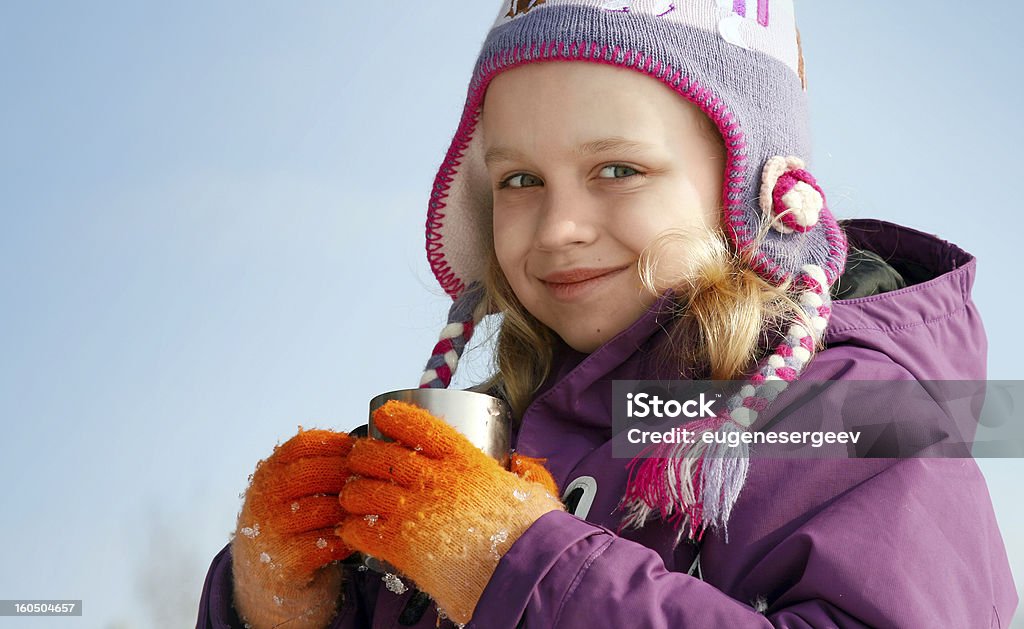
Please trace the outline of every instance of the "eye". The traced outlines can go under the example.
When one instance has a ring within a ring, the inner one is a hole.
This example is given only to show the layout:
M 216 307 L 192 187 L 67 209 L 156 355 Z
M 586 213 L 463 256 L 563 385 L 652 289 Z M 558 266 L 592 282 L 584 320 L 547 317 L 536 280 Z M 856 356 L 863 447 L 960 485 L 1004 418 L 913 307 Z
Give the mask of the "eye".
M 523 173 L 519 173 L 511 176 L 499 182 L 499 188 L 510 188 L 517 189 L 538 186 L 542 184 L 541 180 L 537 177 L 533 175 Z
M 629 166 L 618 164 L 614 164 L 612 165 L 604 166 L 600 171 L 599 175 L 601 178 L 616 179 L 628 178 L 641 174 L 638 170 Z

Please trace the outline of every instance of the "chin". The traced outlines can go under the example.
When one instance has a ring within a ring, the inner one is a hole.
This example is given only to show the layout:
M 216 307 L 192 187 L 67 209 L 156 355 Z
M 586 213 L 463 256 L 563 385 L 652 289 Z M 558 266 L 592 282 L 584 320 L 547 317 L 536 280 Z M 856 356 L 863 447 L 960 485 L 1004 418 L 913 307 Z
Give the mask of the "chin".
M 611 337 L 611 335 L 590 336 L 570 335 L 560 335 L 563 341 L 574 350 L 581 353 L 590 354 L 607 342 Z
M 632 321 L 624 319 L 618 320 L 612 317 L 593 317 L 590 322 L 576 321 L 574 325 L 564 320 L 558 328 L 548 325 L 567 345 L 577 352 L 589 354 L 598 349 L 627 328 Z

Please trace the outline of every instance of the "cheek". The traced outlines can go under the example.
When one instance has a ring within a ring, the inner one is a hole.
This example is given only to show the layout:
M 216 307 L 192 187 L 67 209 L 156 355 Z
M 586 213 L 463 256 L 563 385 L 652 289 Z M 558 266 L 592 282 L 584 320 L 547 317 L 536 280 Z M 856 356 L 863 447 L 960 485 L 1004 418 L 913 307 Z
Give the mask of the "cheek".
M 506 223 L 499 215 L 495 215 L 492 219 L 492 232 L 493 244 L 497 259 L 503 266 L 508 252 L 511 233 L 509 231 Z
M 642 212 L 629 213 L 615 228 L 620 235 L 620 241 L 637 255 L 647 252 L 653 266 L 644 268 L 652 272 L 653 287 L 657 294 L 669 288 L 680 288 L 693 278 L 697 268 L 704 260 L 714 237 L 712 231 L 719 215 L 718 208 L 707 206 L 695 187 L 686 181 L 667 189 L 668 193 L 649 199 Z
M 523 234 L 522 226 L 503 213 L 496 213 L 493 217 L 493 227 L 492 231 L 495 254 L 500 268 L 505 275 L 511 282 L 524 254 Z

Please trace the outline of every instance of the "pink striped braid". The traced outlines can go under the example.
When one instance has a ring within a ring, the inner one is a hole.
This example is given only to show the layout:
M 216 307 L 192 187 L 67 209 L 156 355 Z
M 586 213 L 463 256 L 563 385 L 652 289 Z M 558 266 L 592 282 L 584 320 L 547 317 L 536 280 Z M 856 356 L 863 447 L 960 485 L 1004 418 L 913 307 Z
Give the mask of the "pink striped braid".
M 817 265 L 805 265 L 796 281 L 800 290 L 797 297 L 805 316 L 804 321 L 792 323 L 785 337 L 751 377 L 727 402 L 727 410 L 718 417 L 689 423 L 686 427 L 697 435 L 692 444 L 665 444 L 653 446 L 630 462 L 630 478 L 621 506 L 625 514 L 623 526 L 640 528 L 653 516 L 679 527 L 677 542 L 685 536 L 698 540 L 708 528 L 720 529 L 727 535 L 727 524 L 733 507 L 745 483 L 749 467 L 749 445 L 742 443 L 735 447 L 722 443 L 705 444 L 700 436 L 705 432 L 725 433 L 751 430 L 759 415 L 803 371 L 823 337 L 831 312 L 828 281 L 824 270 Z
M 476 325 L 485 314 L 483 306 L 484 291 L 481 284 L 473 283 L 455 299 L 449 311 L 448 322 L 441 332 L 439 342 L 435 345 L 420 382 L 419 388 L 448 388 L 459 361 L 472 335 Z

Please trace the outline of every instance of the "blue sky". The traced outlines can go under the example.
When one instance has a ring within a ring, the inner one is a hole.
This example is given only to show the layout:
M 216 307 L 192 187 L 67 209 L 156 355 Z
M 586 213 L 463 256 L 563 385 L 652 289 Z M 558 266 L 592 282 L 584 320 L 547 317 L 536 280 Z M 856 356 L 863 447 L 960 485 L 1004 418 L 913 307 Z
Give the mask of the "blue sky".
M 0 231 L 1 334 L 0 411 L 7 437 L 0 441 L 0 472 L 5 491 L 0 598 L 83 598 L 87 617 L 35 625 L 122 628 L 189 624 L 209 560 L 227 540 L 248 475 L 257 460 L 300 425 L 347 429 L 363 422 L 368 398 L 381 391 L 415 385 L 448 306 L 423 260 L 422 233 L 426 196 L 460 114 L 470 68 L 498 3 L 463 2 L 456 11 L 436 3 L 273 2 L 81 3 L 0 3 L 0 195 L 4 229 Z M 1018 326 L 1019 190 L 1022 94 L 1017 82 L 1022 45 L 1007 26 L 1024 20 L 1024 7 L 914 2 L 798 3 L 812 97 L 816 146 L 815 170 L 838 216 L 884 218 L 943 235 L 979 256 L 975 297 L 989 330 L 991 378 L 1022 379 Z M 982 461 L 1016 574 L 1024 574 L 1024 520 L 1014 480 L 1024 476 L 1024 461 Z

